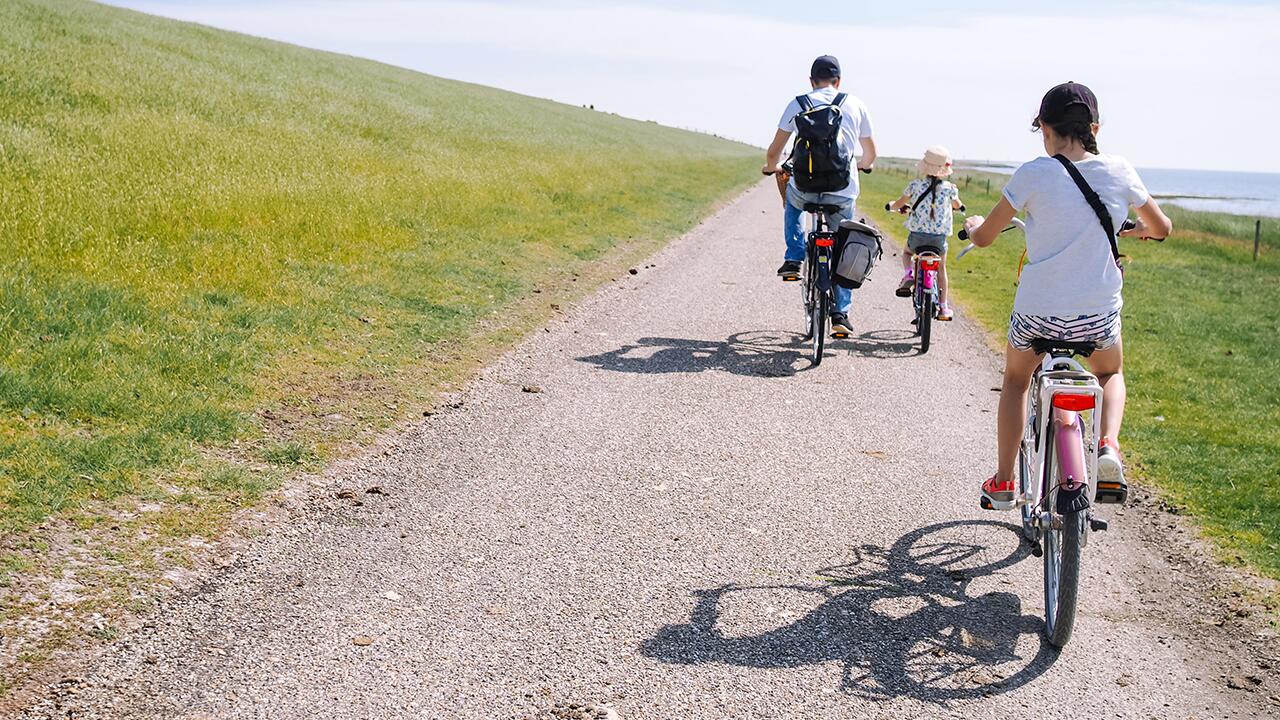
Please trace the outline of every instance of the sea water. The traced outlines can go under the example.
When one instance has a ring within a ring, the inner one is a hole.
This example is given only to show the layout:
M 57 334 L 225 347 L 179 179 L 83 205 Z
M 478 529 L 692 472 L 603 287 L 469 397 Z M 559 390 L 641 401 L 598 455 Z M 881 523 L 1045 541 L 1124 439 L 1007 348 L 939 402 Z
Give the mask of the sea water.
M 1256 217 L 1280 218 L 1280 173 L 1268 173 L 1167 169 L 1146 169 L 1139 168 L 1138 172 L 1152 194 L 1163 204 L 1174 205 L 1190 210 L 1217 212 Z M 960 161 L 956 168 L 1011 174 L 1018 164 L 1005 162 Z

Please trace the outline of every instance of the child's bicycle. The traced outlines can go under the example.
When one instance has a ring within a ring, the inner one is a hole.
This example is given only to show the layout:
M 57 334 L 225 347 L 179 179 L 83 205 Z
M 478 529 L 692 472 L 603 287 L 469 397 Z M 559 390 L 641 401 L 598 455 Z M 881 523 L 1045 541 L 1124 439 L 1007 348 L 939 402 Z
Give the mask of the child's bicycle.
M 1089 357 L 1096 349 L 1095 343 L 1040 339 L 1032 341 L 1032 349 L 1045 357 L 1033 375 L 1028 396 L 1027 421 L 1017 458 L 1018 488 L 1014 503 L 1020 508 L 1023 534 L 1031 545 L 1033 555 L 1043 558 L 1046 635 L 1052 645 L 1061 649 L 1070 639 L 1076 614 L 1081 552 L 1086 547 L 1090 531 L 1106 531 L 1109 523 L 1092 515 L 1092 503 L 1121 503 L 1126 495 L 1122 485 L 1097 481 L 1097 459 L 1103 392 L 1097 378 L 1077 361 L 1074 356 Z M 1016 227 L 1025 231 L 1022 221 L 1016 218 L 1005 232 Z M 970 244 L 960 253 L 961 257 L 975 247 Z M 963 230 L 957 236 L 963 241 L 969 238 Z M 985 497 L 982 506 L 990 510 Z
M 920 354 L 926 354 L 930 348 L 932 323 L 938 312 L 938 280 L 942 263 L 945 259 L 941 247 L 923 246 L 914 251 L 912 277 L 915 278 L 912 295 L 914 310 L 913 324 L 920 339 Z M 898 209 L 899 214 L 908 214 L 911 209 L 907 206 Z M 891 211 L 891 204 L 886 202 L 885 209 Z M 962 205 L 958 211 L 963 212 L 966 208 Z

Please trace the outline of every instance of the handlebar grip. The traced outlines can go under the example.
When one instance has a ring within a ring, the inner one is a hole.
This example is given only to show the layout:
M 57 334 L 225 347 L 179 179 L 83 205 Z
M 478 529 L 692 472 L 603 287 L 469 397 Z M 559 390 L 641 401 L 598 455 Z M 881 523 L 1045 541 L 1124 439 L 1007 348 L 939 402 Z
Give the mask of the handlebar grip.
M 967 208 L 966 207 L 963 203 L 962 203 L 958 209 L 959 212 L 965 212 Z
M 872 168 L 868 168 L 864 169 L 863 168 L 859 168 L 859 172 L 866 174 L 870 174 L 874 171 L 873 170 Z
M 957 238 L 962 241 L 969 241 L 969 235 L 966 229 L 962 228 L 957 232 Z
M 1118 232 L 1123 232 L 1134 229 L 1136 227 L 1136 223 L 1130 219 L 1126 219 L 1121 225 Z
M 888 211 L 892 211 L 892 203 L 890 202 L 886 202 L 884 206 L 885 210 Z

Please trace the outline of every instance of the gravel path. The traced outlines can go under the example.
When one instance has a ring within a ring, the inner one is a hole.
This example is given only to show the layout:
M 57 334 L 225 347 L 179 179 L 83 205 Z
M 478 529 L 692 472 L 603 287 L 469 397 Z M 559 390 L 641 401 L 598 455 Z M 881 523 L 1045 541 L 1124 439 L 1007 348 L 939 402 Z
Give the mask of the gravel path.
M 999 361 L 966 319 L 938 327 L 933 351 L 919 357 L 908 329 L 909 303 L 892 295 L 897 259 L 891 255 L 855 298 L 855 339 L 834 342 L 824 363 L 812 371 L 800 354 L 798 286 L 778 283 L 780 207 L 774 190 L 762 184 L 629 275 L 577 306 L 484 372 L 454 403 L 357 459 L 337 466 L 289 522 L 274 528 L 198 590 L 174 600 L 70 687 L 54 688 L 28 718 L 793 718 L 1260 717 L 1276 711 L 1263 694 L 1230 689 L 1221 679 L 1227 662 L 1161 608 L 1181 604 L 1176 571 L 1144 549 L 1124 511 L 1088 548 L 1082 615 L 1069 648 L 1059 655 L 1042 643 L 1040 564 L 1020 547 L 1011 515 L 978 511 L 976 485 L 990 470 Z

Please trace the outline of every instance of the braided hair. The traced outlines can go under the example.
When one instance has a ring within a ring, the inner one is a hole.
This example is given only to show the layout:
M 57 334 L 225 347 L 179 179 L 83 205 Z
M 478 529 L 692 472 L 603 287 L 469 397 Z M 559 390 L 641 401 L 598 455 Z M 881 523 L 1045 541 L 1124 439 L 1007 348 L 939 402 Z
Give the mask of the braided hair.
M 1099 153 L 1096 137 L 1093 132 L 1092 127 L 1093 122 L 1088 109 L 1080 106 L 1073 106 L 1068 108 L 1063 119 L 1049 125 L 1055 134 L 1061 137 L 1078 141 L 1086 151 L 1095 154 Z M 1040 129 L 1042 125 L 1039 116 L 1033 122 L 1033 132 Z

